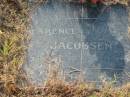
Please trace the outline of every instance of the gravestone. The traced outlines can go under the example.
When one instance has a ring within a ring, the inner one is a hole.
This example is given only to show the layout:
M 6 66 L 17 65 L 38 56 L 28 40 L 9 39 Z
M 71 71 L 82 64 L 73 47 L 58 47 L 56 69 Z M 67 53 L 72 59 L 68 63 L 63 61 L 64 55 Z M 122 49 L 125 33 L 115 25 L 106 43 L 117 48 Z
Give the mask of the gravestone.
M 72 71 L 70 70 L 75 68 L 75 70 L 83 71 L 85 77 L 87 81 L 94 82 L 98 83 L 104 78 L 111 81 L 115 74 L 117 79 L 117 81 L 121 82 L 123 78 L 126 78 L 122 81 L 128 81 L 126 74 L 130 69 L 129 65 L 130 63 L 129 56 L 130 58 L 130 41 L 128 35 L 128 15 L 127 8 L 121 5 L 109 6 L 104 6 L 102 5 L 98 7 L 89 7 L 85 5 L 77 4 L 64 3 L 57 0 L 49 0 L 46 4 L 39 6 L 36 10 L 32 15 L 32 19 L 31 34 L 32 37 L 28 51 L 28 57 L 27 64 L 25 67 L 27 74 L 31 76 L 33 82 L 38 84 L 42 83 L 45 78 L 44 73 L 44 63 L 43 61 L 46 53 L 51 53 L 61 58 L 63 61 L 62 69 L 63 68 L 66 74 L 68 74 Z M 72 80 L 74 76 L 73 72 L 69 75 Z

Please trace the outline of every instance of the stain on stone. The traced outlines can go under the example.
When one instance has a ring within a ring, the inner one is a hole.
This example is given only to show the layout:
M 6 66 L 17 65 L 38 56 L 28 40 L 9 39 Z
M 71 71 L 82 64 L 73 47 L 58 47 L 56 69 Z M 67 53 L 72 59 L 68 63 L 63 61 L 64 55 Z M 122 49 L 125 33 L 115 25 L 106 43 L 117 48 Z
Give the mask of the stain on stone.
M 85 42 L 88 42 L 90 52 L 96 54 L 97 58 L 97 64 L 100 64 L 101 66 L 101 70 L 106 73 L 109 77 L 114 77 L 114 75 L 119 76 L 117 77 L 121 78 L 122 73 L 125 67 L 124 49 L 123 46 L 120 41 L 117 40 L 115 36 L 113 36 L 111 31 L 108 29 L 110 29 L 108 24 L 110 15 L 112 11 L 119 16 L 121 16 L 121 14 L 119 14 L 122 9 L 122 11 L 126 12 L 126 9 L 121 6 L 115 7 L 117 6 L 106 7 L 106 6 L 99 9 L 99 7 L 97 8 L 87 8 L 87 13 L 88 18 L 96 18 L 95 20 L 91 19 L 85 19 L 79 20 L 79 24 L 80 24 L 83 31 L 83 35 L 85 36 Z M 91 45 L 91 44 L 95 42 L 97 43 L 93 44 L 96 48 L 92 48 Z M 98 46 L 96 45 L 101 45 L 102 50 L 99 48 L 97 48 Z M 116 10 L 118 7 L 122 7 L 121 10 Z M 106 47 L 107 43 L 108 45 L 107 49 L 103 49 L 103 47 Z M 127 29 L 127 25 L 126 28 L 124 29 Z M 123 23 L 122 26 L 124 26 Z M 101 43 L 104 42 L 104 44 Z M 115 22 L 117 21 L 112 21 Z

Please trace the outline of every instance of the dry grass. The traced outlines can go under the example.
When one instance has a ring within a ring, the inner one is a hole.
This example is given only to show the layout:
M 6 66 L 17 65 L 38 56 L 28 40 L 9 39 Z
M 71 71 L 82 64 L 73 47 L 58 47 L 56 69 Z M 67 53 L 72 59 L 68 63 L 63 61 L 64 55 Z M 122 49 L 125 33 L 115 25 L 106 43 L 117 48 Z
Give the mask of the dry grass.
M 108 84 L 103 86 L 102 88 L 98 89 L 94 87 L 95 86 L 89 83 L 76 81 L 72 82 L 67 82 L 64 80 L 59 79 L 61 78 L 57 79 L 59 78 L 52 78 L 48 80 L 47 80 L 45 84 L 43 86 L 39 87 L 32 86 L 24 88 L 19 89 L 19 91 L 13 95 L 11 96 L 14 97 L 130 97 L 130 85 L 128 84 L 119 88 L 115 88 Z
M 112 84 L 107 82 L 103 82 L 103 86 L 99 89 L 95 87 L 95 85 L 86 82 L 80 79 L 81 77 L 77 78 L 78 79 L 72 82 L 68 82 L 61 76 L 64 76 L 61 69 L 59 71 L 59 64 L 60 62 L 56 60 L 54 62 L 54 58 L 51 56 L 47 57 L 45 61 L 47 66 L 48 64 L 49 68 L 47 68 L 48 79 L 43 83 L 43 86 L 39 87 L 38 87 L 31 85 L 28 87 L 20 88 L 16 89 L 19 90 L 13 94 L 15 95 L 10 94 L 13 96 L 11 97 L 130 97 L 130 84 L 127 84 L 121 87 L 118 87 L 114 88 Z M 49 66 L 50 64 L 51 66 Z M 14 89 L 15 91 L 15 88 Z
M 1 0 L 0 3 L 0 91 L 3 95 L 5 92 L 10 94 L 11 93 L 14 91 L 16 91 L 16 83 L 19 83 L 19 81 L 25 78 L 19 77 L 21 76 L 22 68 L 22 64 L 24 63 L 26 51 L 26 45 L 25 41 L 29 40 L 28 39 L 28 36 L 27 29 L 29 21 L 29 8 L 26 0 Z M 20 78 L 22 79 L 17 79 Z
M 94 85 L 91 84 L 78 79 L 78 81 L 70 82 L 66 82 L 62 71 L 61 71 L 59 62 L 55 62 L 50 60 L 53 58 L 47 58 L 47 61 L 45 60 L 47 68 L 47 72 L 48 78 L 45 82 L 42 87 L 38 87 L 31 85 L 25 85 L 26 77 L 27 76 L 23 73 L 22 66 L 26 58 L 26 54 L 27 46 L 29 40 L 29 36 L 27 32 L 28 31 L 29 23 L 30 22 L 29 17 L 31 10 L 29 5 L 28 4 L 27 0 L 1 0 L 0 3 L 0 97 L 130 97 L 130 84 L 128 84 L 119 88 L 114 88 L 106 82 L 100 90 L 95 88 Z M 42 3 L 47 0 L 40 0 L 33 3 L 36 5 L 38 5 Z M 53 66 L 53 68 L 49 67 Z

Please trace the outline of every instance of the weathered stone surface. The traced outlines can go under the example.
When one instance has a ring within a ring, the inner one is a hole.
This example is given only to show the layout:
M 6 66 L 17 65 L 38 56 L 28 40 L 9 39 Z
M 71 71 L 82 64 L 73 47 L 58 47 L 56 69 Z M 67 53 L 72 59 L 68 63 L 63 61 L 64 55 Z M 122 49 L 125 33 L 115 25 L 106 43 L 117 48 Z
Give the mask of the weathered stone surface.
M 28 51 L 28 64 L 26 69 L 28 74 L 32 71 L 31 77 L 35 82 L 40 83 L 43 81 L 44 77 L 43 60 L 47 52 L 52 52 L 56 55 L 61 57 L 63 61 L 63 67 L 66 73 L 70 72 L 70 68 L 76 68 L 85 72 L 85 78 L 89 81 L 101 81 L 102 76 L 106 76 L 106 79 L 112 79 L 115 73 L 119 77 L 118 80 L 124 79 L 124 72 L 130 71 L 129 65 L 130 61 L 128 57 L 130 56 L 130 41 L 128 38 L 128 13 L 126 8 L 120 5 L 112 6 L 106 7 L 108 6 L 103 6 L 99 8 L 89 8 L 85 6 L 72 4 L 66 4 L 59 2 L 54 1 L 50 1 L 45 5 L 39 7 L 32 15 L 32 29 L 31 27 L 32 37 L 30 47 Z

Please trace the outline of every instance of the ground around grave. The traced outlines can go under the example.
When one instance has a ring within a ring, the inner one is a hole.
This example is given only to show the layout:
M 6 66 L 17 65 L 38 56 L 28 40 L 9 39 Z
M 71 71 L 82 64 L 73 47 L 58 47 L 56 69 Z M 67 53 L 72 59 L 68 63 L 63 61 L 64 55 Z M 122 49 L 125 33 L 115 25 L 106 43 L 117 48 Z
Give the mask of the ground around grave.
M 30 25 L 29 24 L 30 20 L 29 16 L 31 11 L 30 7 L 32 8 L 34 6 L 29 6 L 27 0 L 1 0 L 0 5 L 0 97 L 130 97 L 130 84 L 128 83 L 125 85 L 119 87 L 113 88 L 114 82 L 108 82 L 102 81 L 103 86 L 99 89 L 94 87 L 96 86 L 95 85 L 83 81 L 81 75 L 76 81 L 72 82 L 66 82 L 62 76 L 58 74 L 62 72 L 60 71 L 55 69 L 54 72 L 49 73 L 48 78 L 43 84 L 43 86 L 38 86 L 40 87 L 31 84 L 27 79 L 25 74 L 22 68 L 23 66 L 21 65 L 25 62 L 26 56 L 27 45 L 28 43 L 30 38 L 28 32 L 27 32 Z M 45 0 L 40 0 L 39 2 L 35 2 L 35 7 Z

